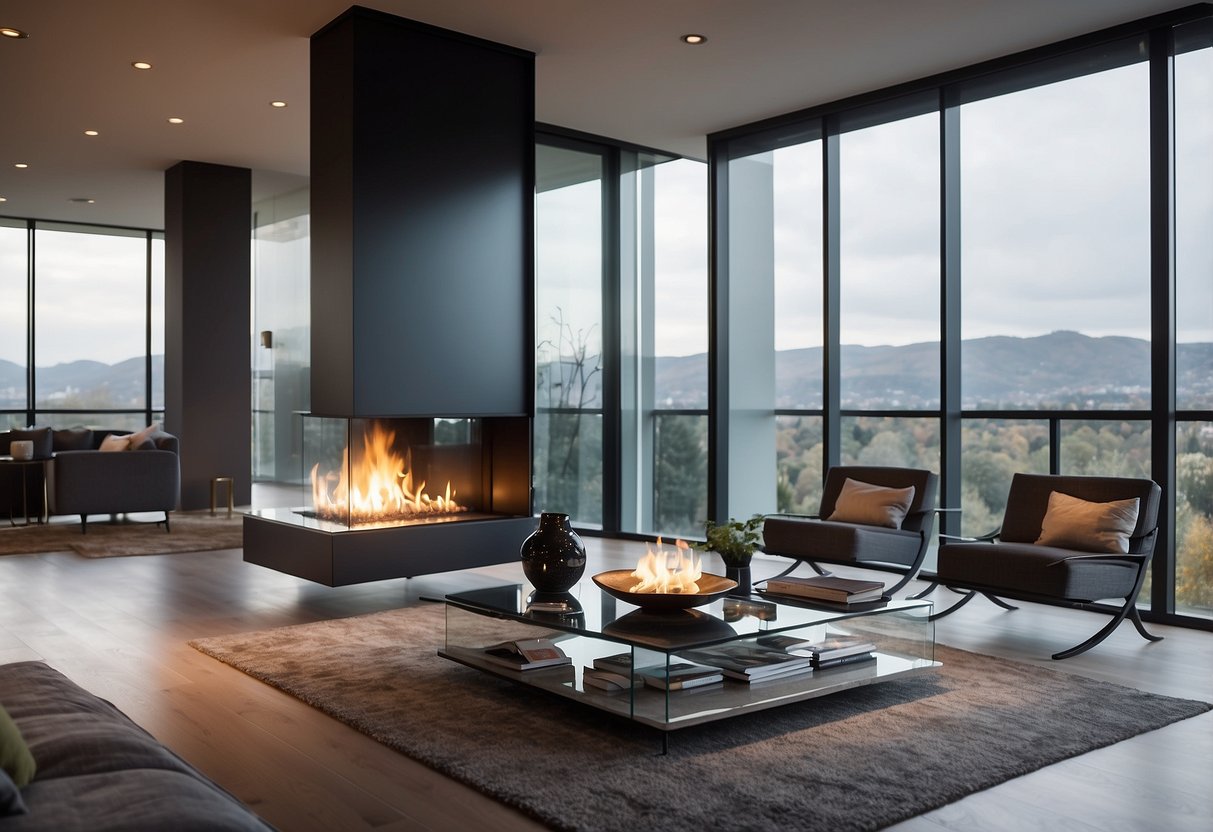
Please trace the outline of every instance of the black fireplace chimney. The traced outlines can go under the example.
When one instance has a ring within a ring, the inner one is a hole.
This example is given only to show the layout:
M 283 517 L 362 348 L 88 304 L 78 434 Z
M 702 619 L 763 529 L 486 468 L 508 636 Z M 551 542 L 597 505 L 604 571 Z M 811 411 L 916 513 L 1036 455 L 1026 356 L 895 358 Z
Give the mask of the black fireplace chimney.
M 314 35 L 311 42 L 312 413 L 370 417 L 531 415 L 533 411 L 533 329 L 534 54 L 355 5 Z

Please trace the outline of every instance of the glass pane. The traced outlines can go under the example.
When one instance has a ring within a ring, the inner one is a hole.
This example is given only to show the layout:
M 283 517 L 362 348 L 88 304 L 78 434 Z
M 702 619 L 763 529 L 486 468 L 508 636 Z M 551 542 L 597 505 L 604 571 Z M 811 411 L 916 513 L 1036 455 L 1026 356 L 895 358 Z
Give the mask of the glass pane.
M 1144 62 L 963 105 L 961 110 L 962 304 L 962 386 L 966 408 L 1142 408 L 1149 406 L 1150 365 L 1148 68 Z
M 824 474 L 823 421 L 822 416 L 777 416 L 776 421 L 777 511 L 783 513 L 816 514 L 820 507 Z
M 255 203 L 252 251 L 253 309 L 251 340 L 253 477 L 258 481 L 301 482 L 302 473 L 309 470 L 301 455 L 302 447 L 298 432 L 302 423 L 295 414 L 310 409 L 310 191 L 304 188 Z
M 536 400 L 537 412 L 534 431 L 534 510 L 566 513 L 579 525 L 601 525 L 602 521 L 602 306 L 604 257 L 602 237 L 602 158 L 598 155 L 540 145 L 536 146 Z
M 1031 421 L 992 419 L 963 419 L 962 424 L 962 499 L 961 534 L 968 536 L 982 535 L 1000 527 L 1012 478 L 1016 472 L 1049 474 L 1049 424 L 1045 421 Z
M 122 413 L 104 412 L 82 413 L 64 413 L 52 411 L 43 411 L 35 414 L 36 424 L 52 426 L 58 429 L 64 428 L 85 427 L 95 430 L 112 430 L 120 432 L 135 432 L 147 426 L 144 415 L 140 413 Z
M 35 232 L 35 318 L 36 406 L 53 408 L 92 409 L 145 407 L 146 399 L 147 265 L 146 236 L 141 232 L 126 236 L 66 227 L 39 227 Z
M 602 415 L 595 413 L 556 413 L 540 411 L 536 416 L 534 424 L 534 509 L 539 512 L 556 512 L 569 514 L 574 523 L 581 526 L 602 526 Z
M 940 209 L 938 114 L 929 114 L 843 134 L 840 140 L 841 285 L 840 294 L 841 368 L 840 392 L 842 408 L 935 408 L 939 407 Z
M 688 160 L 677 160 L 654 167 L 654 310 L 653 333 L 655 369 L 653 408 L 706 408 L 708 380 L 707 225 L 707 170 L 704 164 Z
M 165 245 L 163 233 L 154 233 L 151 242 L 151 301 L 150 312 L 152 375 L 152 408 L 163 409 L 165 400 L 164 358 L 165 346 Z
M 938 472 L 940 467 L 940 442 L 939 419 L 931 417 L 896 417 L 846 416 L 841 419 L 841 464 L 904 467 L 920 468 Z
M 1176 514 L 1176 613 L 1213 618 L 1213 422 L 1182 422 L 1177 427 Z
M 773 154 L 774 323 L 776 407 L 782 409 L 818 409 L 822 407 L 823 280 L 822 221 L 822 142 L 814 141 L 775 150 Z
M 707 513 L 707 459 L 708 419 L 706 415 L 685 415 L 663 414 L 657 412 L 654 419 L 654 520 L 657 533 L 668 536 L 701 537 Z
M 4 298 L 4 303 L 0 304 L 0 409 L 19 409 L 23 411 L 27 406 L 27 274 L 28 270 L 27 251 L 27 232 L 24 224 L 0 220 L 0 297 Z M 24 412 L 18 422 L 25 424 Z
M 1063 420 L 1060 427 L 1061 441 L 1061 473 L 1067 475 L 1090 475 L 1149 478 L 1151 466 L 1151 429 L 1148 421 L 1095 421 Z
M 1175 112 L 1176 306 L 1177 345 L 1176 349 L 1177 407 L 1181 409 L 1213 409 L 1213 242 L 1213 161 L 1213 109 L 1208 105 L 1213 98 L 1213 48 L 1202 48 L 1175 56 Z

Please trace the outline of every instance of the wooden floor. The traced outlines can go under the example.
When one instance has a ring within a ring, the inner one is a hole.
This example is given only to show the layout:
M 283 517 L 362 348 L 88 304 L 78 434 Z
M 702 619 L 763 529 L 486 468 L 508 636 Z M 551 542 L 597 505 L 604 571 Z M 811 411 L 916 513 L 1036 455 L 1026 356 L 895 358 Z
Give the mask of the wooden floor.
M 185 643 L 191 638 L 254 630 L 395 608 L 459 588 L 522 580 L 516 563 L 468 572 L 335 589 L 321 587 L 242 562 L 239 551 L 89 560 L 68 552 L 0 557 L 0 663 L 41 658 L 119 708 L 282 830 L 523 830 L 540 828 L 526 818 L 403 757 L 292 698 L 193 650 Z M 950 830 L 1210 830 L 1213 813 L 1213 714 L 1207 714 L 1016 779 L 892 828 L 902 832 Z M 1175 696 L 1213 700 L 1213 633 L 1154 626 L 1167 640 L 1149 645 L 1127 624 L 1096 650 L 1058 664 L 1047 655 L 1084 639 L 1107 619 L 1096 614 L 1029 606 L 1011 614 L 977 601 L 937 625 L 937 641 Z M 634 565 L 642 544 L 588 539 L 592 571 Z M 755 560 L 755 577 L 776 572 L 776 561 Z

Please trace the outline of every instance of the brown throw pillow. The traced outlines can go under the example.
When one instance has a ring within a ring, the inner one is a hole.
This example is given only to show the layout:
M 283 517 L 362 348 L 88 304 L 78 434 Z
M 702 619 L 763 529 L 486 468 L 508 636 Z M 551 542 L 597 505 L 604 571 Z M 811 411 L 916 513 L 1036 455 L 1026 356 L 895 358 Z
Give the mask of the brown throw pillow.
M 914 498 L 915 490 L 913 486 L 898 489 L 875 485 L 847 478 L 836 500 L 834 511 L 826 520 L 879 526 L 899 529 Z
M 1139 498 L 1105 502 L 1092 502 L 1055 491 L 1050 494 L 1048 505 L 1037 544 L 1097 553 L 1127 553 L 1130 537 L 1136 525 L 1139 509 Z

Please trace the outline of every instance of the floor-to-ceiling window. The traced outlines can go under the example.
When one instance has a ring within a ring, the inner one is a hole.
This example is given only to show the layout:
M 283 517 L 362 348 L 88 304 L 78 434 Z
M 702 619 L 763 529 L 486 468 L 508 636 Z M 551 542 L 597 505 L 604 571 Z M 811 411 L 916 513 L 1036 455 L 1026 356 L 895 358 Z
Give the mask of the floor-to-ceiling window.
M 76 224 L 0 219 L 0 284 L 8 300 L 0 314 L 0 418 L 8 425 L 86 426 L 134 430 L 163 417 L 163 326 L 164 246 L 161 232 Z
M 1177 612 L 1213 619 L 1213 371 L 1213 217 L 1213 81 L 1213 26 L 1207 20 L 1176 28 L 1175 86 L 1176 354 L 1176 404 L 1178 419 L 1176 439 L 1176 521 L 1175 603 Z
M 1006 59 L 717 134 L 710 141 L 715 186 L 717 378 L 712 417 L 724 426 L 714 441 L 716 512 L 812 511 L 823 469 L 838 463 L 915 464 L 941 473 L 950 531 L 981 534 L 998 526 L 1013 473 L 1028 472 L 1152 477 L 1164 486 L 1164 508 L 1153 581 L 1138 601 L 1156 618 L 1184 624 L 1213 617 L 1213 304 L 1213 156 L 1213 31 L 1208 13 L 1194 7 L 1135 28 L 1131 25 Z M 770 384 L 753 331 L 775 330 L 773 352 L 780 357 L 810 347 L 805 331 L 821 332 L 821 428 L 786 410 L 784 359 Z M 823 241 L 800 254 L 818 262 L 821 290 L 810 275 L 795 282 L 823 296 L 824 326 L 807 325 L 792 345 L 778 321 L 796 315 L 797 301 L 780 282 L 779 243 L 799 235 Z M 821 138 L 822 180 L 810 198 L 824 207 L 820 232 L 770 198 L 804 180 L 778 158 L 807 149 L 806 136 Z M 766 472 L 776 491 L 761 506 L 732 490 L 734 474 L 755 475 L 736 455 L 762 447 L 770 424 L 779 448 Z M 762 302 L 738 295 L 748 280 Z M 768 279 L 777 297 L 775 317 L 769 313 Z M 822 449 L 804 459 L 803 445 Z
M 536 414 L 534 428 L 534 506 L 537 511 L 567 513 L 578 526 L 601 526 L 603 522 L 603 387 L 604 195 L 605 159 L 601 153 L 540 144 L 536 150 L 536 196 L 535 201 L 536 253 L 535 300 L 536 330 Z
M 963 409 L 982 415 L 965 423 L 962 451 L 964 534 L 980 534 L 997 527 L 1013 472 L 1048 472 L 1052 465 L 1059 473 L 1150 476 L 1150 205 L 1147 199 L 1149 175 L 1149 67 L 1134 38 L 1092 55 L 1112 58 L 1113 67 L 1089 74 L 1063 64 L 1050 84 L 1031 77 L 1032 86 L 974 100 L 960 106 L 961 325 L 961 384 Z M 1030 411 L 1031 418 L 1017 419 L 1015 411 Z

